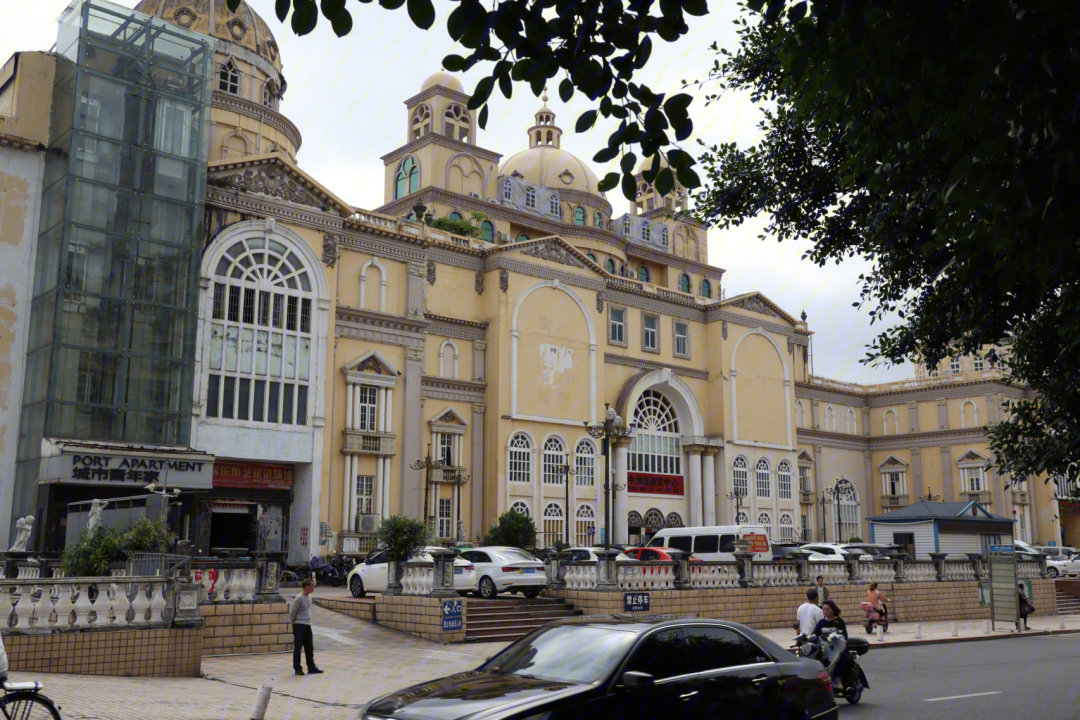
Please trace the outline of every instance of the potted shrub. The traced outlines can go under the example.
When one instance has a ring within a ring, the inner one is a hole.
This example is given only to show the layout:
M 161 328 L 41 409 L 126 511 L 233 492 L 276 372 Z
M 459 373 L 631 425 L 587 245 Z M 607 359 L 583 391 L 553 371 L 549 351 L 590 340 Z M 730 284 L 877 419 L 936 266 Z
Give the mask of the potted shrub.
M 389 516 L 381 520 L 375 531 L 377 546 L 388 552 L 387 589 L 384 595 L 399 595 L 401 591 L 401 580 L 404 570 L 403 565 L 406 560 L 420 553 L 430 540 L 430 528 L 423 521 L 402 516 Z
M 486 546 L 505 546 L 514 547 L 524 550 L 535 547 L 537 538 L 536 526 L 532 518 L 516 511 L 511 509 L 499 517 L 489 528 L 488 532 L 483 541 Z

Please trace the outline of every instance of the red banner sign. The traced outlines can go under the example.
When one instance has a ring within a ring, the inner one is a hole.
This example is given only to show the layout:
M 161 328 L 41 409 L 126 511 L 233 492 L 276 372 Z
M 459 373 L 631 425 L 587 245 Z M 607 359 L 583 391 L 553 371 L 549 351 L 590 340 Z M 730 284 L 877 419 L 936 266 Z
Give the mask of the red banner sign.
M 248 488 L 254 487 L 274 489 L 291 489 L 293 484 L 294 470 L 292 466 L 224 461 L 218 461 L 214 463 L 213 483 L 214 487 L 225 487 Z
M 1069 514 L 1072 515 L 1080 515 L 1080 501 L 1072 500 L 1059 500 L 1059 513 L 1063 515 Z
M 768 538 L 765 534 L 747 533 L 742 537 L 751 543 L 750 552 L 757 553 L 765 553 L 769 551 L 769 543 Z
M 637 493 L 663 495 L 684 495 L 684 480 L 682 476 L 629 472 L 628 477 L 628 492 Z

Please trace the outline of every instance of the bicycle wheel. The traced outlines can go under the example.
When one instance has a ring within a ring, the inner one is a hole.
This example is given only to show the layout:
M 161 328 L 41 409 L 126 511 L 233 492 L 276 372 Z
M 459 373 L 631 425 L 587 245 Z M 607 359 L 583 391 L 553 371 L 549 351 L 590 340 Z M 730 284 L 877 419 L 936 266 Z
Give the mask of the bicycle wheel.
M 0 701 L 0 714 L 7 720 L 62 720 L 59 710 L 48 698 L 32 691 L 17 691 L 6 694 Z
M 280 576 L 279 584 L 283 584 L 287 582 L 297 582 L 299 579 L 295 573 L 291 571 L 283 571 Z

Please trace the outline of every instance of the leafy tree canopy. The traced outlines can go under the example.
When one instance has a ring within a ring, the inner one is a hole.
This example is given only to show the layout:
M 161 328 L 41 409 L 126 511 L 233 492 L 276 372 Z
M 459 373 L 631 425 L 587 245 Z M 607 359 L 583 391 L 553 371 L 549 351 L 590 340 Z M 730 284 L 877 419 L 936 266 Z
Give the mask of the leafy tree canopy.
M 523 514 L 512 509 L 502 514 L 490 527 L 487 534 L 483 539 L 484 546 L 508 546 L 523 549 L 530 549 L 535 547 L 537 538 L 536 528 L 533 519 L 527 515 Z
M 872 260 L 873 269 L 861 277 L 861 298 L 876 319 L 895 314 L 900 319 L 872 342 L 864 362 L 919 360 L 932 365 L 953 354 L 990 352 L 991 363 L 1003 360 L 1007 373 L 1036 391 L 989 431 L 1000 470 L 1017 479 L 1044 472 L 1076 478 L 1080 443 L 1080 285 L 1078 116 L 1080 91 L 1080 5 L 1003 0 L 970 3 L 957 0 L 770 2 L 749 0 L 740 19 L 740 46 L 732 53 L 721 50 L 708 78 L 720 90 L 748 91 L 764 109 L 761 140 L 748 148 L 726 143 L 705 149 L 706 188 L 697 196 L 700 219 L 726 228 L 765 213 L 769 222 L 763 237 L 811 240 L 809 258 L 820 265 L 856 255 Z
M 446 29 L 451 39 L 464 48 L 464 55 L 452 54 L 443 59 L 445 69 L 452 72 L 466 71 L 481 63 L 489 63 L 491 72 L 477 83 L 468 106 L 478 112 L 479 127 L 486 127 L 489 101 L 496 88 L 509 99 L 515 83 L 526 83 L 537 97 L 551 81 L 558 79 L 558 93 L 565 103 L 578 91 L 598 105 L 577 118 L 576 131 L 587 132 L 601 116 L 619 122 L 608 143 L 593 159 L 602 164 L 621 156 L 619 173 L 608 173 L 599 184 L 605 192 L 619 185 L 626 199 L 634 200 L 636 188 L 634 173 L 639 160 L 631 148 L 638 147 L 643 158 L 654 158 L 644 177 L 664 195 L 672 189 L 676 178 L 686 189 L 700 187 L 693 157 L 676 145 L 691 135 L 694 128 L 688 110 L 692 97 L 687 93 L 666 94 L 635 81 L 635 74 L 647 64 L 652 53 L 654 38 L 673 43 L 688 32 L 688 19 L 708 14 L 707 0 L 632 0 L 628 3 L 597 0 L 497 0 L 486 4 L 478 0 L 456 0 L 457 6 L 448 18 Z M 275 13 L 282 23 L 291 16 L 291 29 L 300 36 L 312 32 L 321 16 L 328 20 L 337 36 L 347 35 L 353 28 L 352 14 L 343 0 L 276 0 Z M 430 29 L 437 18 L 432 0 L 379 0 L 379 5 L 390 11 L 405 6 L 412 22 L 421 29 Z M 241 0 L 226 0 L 229 8 L 235 12 Z M 660 153 L 665 155 L 671 167 L 661 168 Z

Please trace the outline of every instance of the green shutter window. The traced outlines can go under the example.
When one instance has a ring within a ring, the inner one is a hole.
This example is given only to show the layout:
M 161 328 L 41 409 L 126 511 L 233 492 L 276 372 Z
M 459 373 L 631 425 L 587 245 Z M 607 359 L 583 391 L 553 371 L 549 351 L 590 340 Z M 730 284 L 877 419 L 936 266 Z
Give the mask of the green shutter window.
M 486 220 L 481 223 L 480 227 L 482 240 L 486 242 L 493 242 L 494 234 L 494 227 L 491 222 Z
M 463 216 L 459 212 L 454 211 L 448 215 L 448 219 L 460 221 L 463 220 Z
M 691 283 L 690 279 L 688 275 L 684 273 L 680 278 L 680 291 L 687 293 L 691 293 Z
M 600 212 L 596 212 L 594 215 L 594 224 L 596 228 L 603 228 L 603 218 Z
M 613 260 L 609 258 L 605 263 L 605 268 L 607 272 L 614 275 L 616 271 L 615 264 Z
M 701 287 L 701 296 L 711 299 L 711 285 L 708 280 L 702 280 Z
M 646 267 L 642 265 L 638 269 L 637 274 L 638 280 L 645 282 L 649 282 L 650 278 L 649 273 Z
M 574 210 L 574 221 L 576 225 L 584 226 L 586 221 L 586 214 L 584 208 L 579 207 Z
M 591 253 L 587 253 L 587 257 L 593 262 L 599 264 L 595 255 Z
M 399 199 L 419 190 L 419 166 L 413 158 L 409 157 L 404 159 L 400 165 L 396 178 L 395 199 Z
M 517 237 L 517 241 L 520 242 L 528 241 L 529 239 L 527 235 L 523 233 L 524 234 L 521 234 Z

